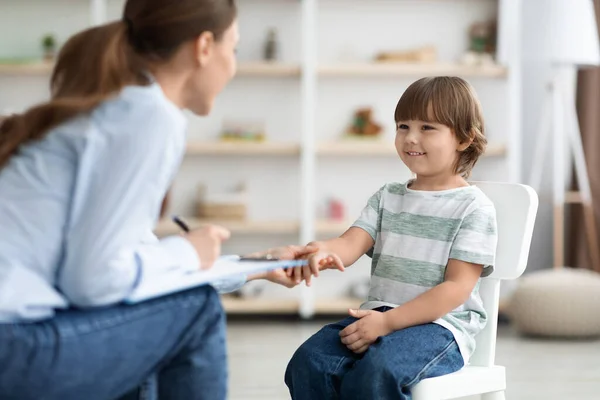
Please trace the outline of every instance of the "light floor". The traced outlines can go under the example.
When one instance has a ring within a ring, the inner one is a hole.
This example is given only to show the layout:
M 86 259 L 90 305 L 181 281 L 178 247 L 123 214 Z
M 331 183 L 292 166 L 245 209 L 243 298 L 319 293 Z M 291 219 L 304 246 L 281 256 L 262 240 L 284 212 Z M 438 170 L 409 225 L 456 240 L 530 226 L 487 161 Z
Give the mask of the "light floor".
M 558 341 L 523 338 L 514 333 L 509 327 L 501 327 L 497 347 L 497 364 L 507 367 L 507 400 L 600 400 L 600 340 L 590 341 Z M 270 400 L 289 399 L 289 395 L 283 381 L 285 366 L 295 350 L 302 342 L 328 321 L 262 320 L 243 321 L 235 319 L 229 322 L 228 333 L 230 383 L 229 400 Z

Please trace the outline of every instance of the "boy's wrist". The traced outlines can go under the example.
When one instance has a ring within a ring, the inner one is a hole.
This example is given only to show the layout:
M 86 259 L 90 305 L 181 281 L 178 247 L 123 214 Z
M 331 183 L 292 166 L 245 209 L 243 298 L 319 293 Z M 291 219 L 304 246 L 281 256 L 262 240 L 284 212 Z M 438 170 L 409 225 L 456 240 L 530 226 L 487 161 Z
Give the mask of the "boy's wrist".
M 386 323 L 390 330 L 392 332 L 404 329 L 406 327 L 403 320 L 401 311 L 399 307 L 398 307 L 384 313 L 385 319 L 386 319 Z

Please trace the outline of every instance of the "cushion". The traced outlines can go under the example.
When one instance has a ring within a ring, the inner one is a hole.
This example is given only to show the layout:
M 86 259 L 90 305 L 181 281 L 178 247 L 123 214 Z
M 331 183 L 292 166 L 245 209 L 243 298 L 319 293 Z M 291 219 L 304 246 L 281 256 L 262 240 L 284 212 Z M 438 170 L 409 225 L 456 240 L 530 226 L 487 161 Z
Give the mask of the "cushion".
M 584 269 L 561 268 L 559 269 L 545 270 L 525 275 L 520 279 L 516 289 L 510 301 L 508 314 L 519 332 L 524 334 L 554 337 L 577 337 L 596 336 L 600 335 L 600 274 Z

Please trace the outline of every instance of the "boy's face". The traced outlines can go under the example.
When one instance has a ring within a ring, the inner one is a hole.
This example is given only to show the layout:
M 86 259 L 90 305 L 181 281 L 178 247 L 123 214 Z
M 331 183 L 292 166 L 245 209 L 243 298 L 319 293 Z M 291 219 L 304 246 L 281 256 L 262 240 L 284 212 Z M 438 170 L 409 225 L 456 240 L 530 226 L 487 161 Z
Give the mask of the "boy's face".
M 440 123 L 417 120 L 408 120 L 406 121 L 398 121 L 396 125 L 396 135 L 395 144 L 397 152 L 406 166 L 419 177 L 442 177 L 455 175 L 455 166 L 459 155 L 458 151 L 461 145 L 451 128 Z

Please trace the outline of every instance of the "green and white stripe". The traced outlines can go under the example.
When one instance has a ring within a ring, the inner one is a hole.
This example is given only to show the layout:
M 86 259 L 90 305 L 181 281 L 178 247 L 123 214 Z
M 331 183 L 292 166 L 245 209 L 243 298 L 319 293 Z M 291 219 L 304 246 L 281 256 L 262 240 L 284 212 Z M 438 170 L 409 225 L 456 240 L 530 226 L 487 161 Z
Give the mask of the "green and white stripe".
M 369 298 L 360 308 L 370 309 L 385 305 L 394 307 L 405 303 L 443 282 L 448 259 L 453 258 L 472 263 L 483 264 L 485 268 L 482 277 L 490 274 L 493 270 L 497 238 L 495 210 L 490 200 L 475 186 L 432 192 L 410 190 L 405 183 L 392 183 L 384 186 L 370 198 L 360 217 L 353 225 L 363 229 L 375 239 Z M 479 283 L 465 303 L 436 322 L 450 330 L 454 334 L 466 364 L 476 345 L 473 337 L 486 325 L 486 316 L 478 290 Z

